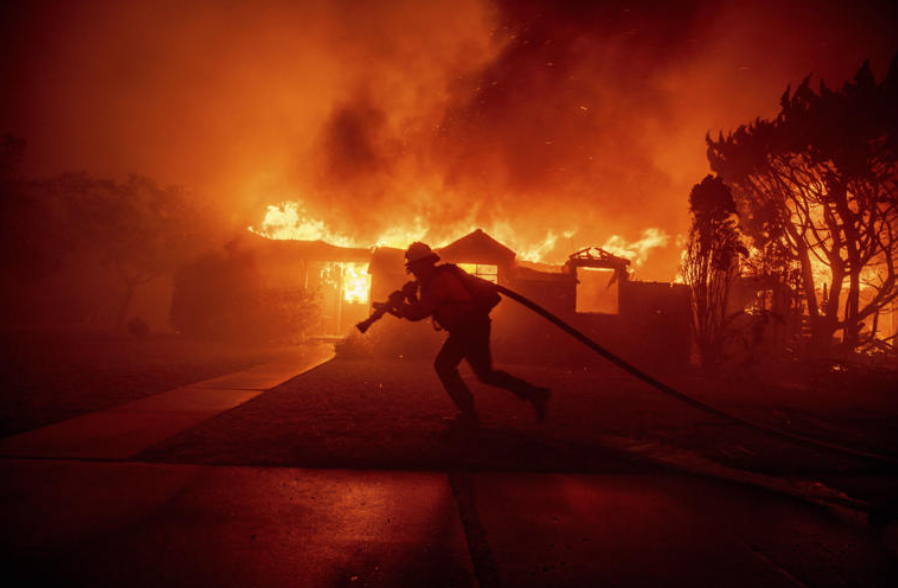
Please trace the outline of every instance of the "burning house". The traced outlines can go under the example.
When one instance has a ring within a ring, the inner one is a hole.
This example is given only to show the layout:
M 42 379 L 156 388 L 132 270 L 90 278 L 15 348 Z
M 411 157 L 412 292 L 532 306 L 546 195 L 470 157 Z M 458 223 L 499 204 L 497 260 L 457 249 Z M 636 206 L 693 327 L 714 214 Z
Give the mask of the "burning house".
M 436 250 L 444 262 L 455 263 L 470 273 L 515 290 L 586 333 L 609 348 L 644 365 L 657 366 L 688 363 L 690 348 L 687 293 L 684 285 L 630 280 L 629 260 L 598 248 L 583 249 L 571 255 L 563 266 L 517 260 L 517 253 L 479 229 Z M 343 337 L 350 333 L 353 325 L 367 316 L 372 300 L 382 300 L 410 279 L 404 268 L 404 249 L 387 247 L 369 249 L 337 246 L 318 241 L 274 240 L 251 234 L 244 245 L 253 251 L 259 275 L 259 288 L 301 300 L 312 291 L 321 315 L 312 335 L 323 337 Z M 568 337 L 522 307 L 508 301 L 493 310 L 496 355 L 501 359 L 541 359 L 552 362 L 583 361 L 586 356 Z M 396 356 L 431 356 L 443 335 L 421 325 L 388 319 L 381 322 L 371 333 L 383 353 Z
M 257 273 L 257 288 L 264 293 L 263 298 L 284 301 L 307 300 L 317 308 L 317 319 L 311 327 L 310 334 L 319 337 L 342 337 L 358 321 L 367 316 L 369 305 L 370 277 L 368 270 L 371 254 L 369 249 L 337 246 L 322 241 L 272 240 L 249 232 L 238 246 L 252 256 L 254 268 Z

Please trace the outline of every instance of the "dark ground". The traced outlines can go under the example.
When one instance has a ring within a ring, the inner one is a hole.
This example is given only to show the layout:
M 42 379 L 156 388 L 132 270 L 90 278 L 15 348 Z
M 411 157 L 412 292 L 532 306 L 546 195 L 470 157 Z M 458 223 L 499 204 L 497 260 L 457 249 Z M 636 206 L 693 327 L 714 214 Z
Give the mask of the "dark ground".
M 657 471 L 659 457 L 674 455 L 674 462 L 697 461 L 786 479 L 819 480 L 880 503 L 898 496 L 895 466 L 789 441 L 724 420 L 672 399 L 609 364 L 600 362 L 578 368 L 511 364 L 505 368 L 553 391 L 548 422 L 538 427 L 531 407 L 504 391 L 483 386 L 461 367 L 475 395 L 484 426 L 475 434 L 449 436 L 444 429 L 455 410 L 433 372 L 430 360 L 338 359 L 146 450 L 139 458 L 159 462 L 306 467 L 604 473 Z M 32 332 L 8 338 L 0 365 L 0 435 L 6 436 L 268 361 L 284 348 L 216 344 L 158 335 L 142 339 L 70 332 Z M 898 392 L 888 379 L 838 372 L 799 377 L 786 370 L 774 384 L 736 377 L 713 382 L 696 377 L 661 377 L 676 388 L 725 411 L 774 428 L 893 456 L 898 454 Z
M 185 385 L 269 361 L 283 349 L 277 347 L 191 340 L 177 335 L 150 335 L 143 338 L 58 329 L 8 332 L 0 333 L 3 350 L 0 361 L 0 437 L 32 429 Z
M 212 464 L 411 469 L 465 469 L 499 471 L 640 472 L 659 468 L 653 459 L 640 459 L 638 451 L 624 451 L 621 446 L 663 448 L 701 457 L 727 467 L 780 477 L 835 481 L 842 487 L 871 486 L 863 480 L 874 479 L 871 497 L 884 500 L 895 489 L 894 466 L 786 441 L 742 426 L 732 424 L 671 399 L 611 366 L 576 370 L 531 366 L 509 366 L 508 370 L 554 389 L 548 422 L 538 427 L 531 408 L 506 392 L 483 386 L 468 376 L 484 426 L 475 435 L 447 436 L 444 419 L 455 412 L 427 361 L 387 361 L 338 359 L 160 444 L 139 456 L 150 461 Z M 783 429 L 894 455 L 898 418 L 895 395 L 888 390 L 842 391 L 776 387 L 732 380 L 713 387 L 683 380 L 675 385 L 720 408 Z
M 325 586 L 330 587 L 586 587 L 728 586 L 733 588 L 858 587 L 893 587 L 898 571 L 897 552 L 865 525 L 848 524 L 829 510 L 747 486 L 683 474 L 604 474 L 460 473 L 211 466 L 111 462 L 2 459 L 0 467 L 0 556 L 8 586 L 122 587 L 188 586 L 192 588 Z
M 405 585 L 508 586 L 662 585 L 803 586 L 894 586 L 898 548 L 894 517 L 876 523 L 862 511 L 815 497 L 848 495 L 884 512 L 898 494 L 898 476 L 891 465 L 785 441 L 720 419 L 667 397 L 608 364 L 573 369 L 506 364 L 507 370 L 554 389 L 548 423 L 536 425 L 532 409 L 506 392 L 482 386 L 468 375 L 485 427 L 475 434 L 447 435 L 445 418 L 455 412 L 426 360 L 335 359 L 156 445 L 128 462 L 2 459 L 0 539 L 11 576 L 86 586 Z M 776 386 L 737 378 L 715 383 L 685 377 L 670 384 L 717 407 L 774 427 L 895 455 L 898 410 L 894 389 L 883 380 L 833 373 L 815 381 L 781 378 Z M 56 355 L 55 365 L 23 370 L 19 381 L 38 391 L 61 385 L 67 393 L 42 395 L 48 410 L 80 390 L 82 405 L 115 399 L 82 382 L 116 377 L 122 397 L 149 389 L 127 379 L 163 373 L 165 361 L 181 366 L 177 373 L 196 381 L 198 372 L 263 357 L 265 350 L 196 348 L 186 341 L 160 340 L 148 345 L 107 342 Z M 81 385 L 66 388 L 66 365 Z M 113 369 L 90 361 L 120 357 Z M 19 411 L 19 427 L 34 411 Z

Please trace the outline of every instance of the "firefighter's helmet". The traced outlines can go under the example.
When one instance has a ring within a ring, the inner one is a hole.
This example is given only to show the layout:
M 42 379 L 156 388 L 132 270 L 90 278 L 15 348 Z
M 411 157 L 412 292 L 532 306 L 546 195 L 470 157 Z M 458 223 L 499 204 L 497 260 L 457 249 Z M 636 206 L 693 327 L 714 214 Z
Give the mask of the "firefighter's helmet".
M 427 244 L 420 242 L 413 242 L 408 248 L 405 254 L 405 264 L 407 269 L 414 265 L 425 264 L 433 264 L 441 259 Z

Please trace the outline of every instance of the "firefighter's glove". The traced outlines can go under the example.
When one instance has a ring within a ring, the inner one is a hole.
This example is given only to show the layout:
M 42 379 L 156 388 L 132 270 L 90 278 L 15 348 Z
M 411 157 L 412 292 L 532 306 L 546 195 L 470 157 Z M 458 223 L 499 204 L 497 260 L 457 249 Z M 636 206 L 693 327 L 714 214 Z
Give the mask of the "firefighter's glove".
M 402 290 L 404 297 L 410 300 L 414 300 L 417 294 L 418 288 L 418 281 L 410 281 L 403 285 Z
M 396 314 L 401 307 L 406 297 L 402 290 L 393 291 L 389 296 L 387 304 L 391 313 Z

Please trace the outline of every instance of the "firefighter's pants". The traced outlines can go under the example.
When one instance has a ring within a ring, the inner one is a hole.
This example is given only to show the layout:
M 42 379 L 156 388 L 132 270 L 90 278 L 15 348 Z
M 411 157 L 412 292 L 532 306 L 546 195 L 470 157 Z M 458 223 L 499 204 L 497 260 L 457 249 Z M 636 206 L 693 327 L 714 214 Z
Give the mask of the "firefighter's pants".
M 451 331 L 435 360 L 435 369 L 450 397 L 462 413 L 468 414 L 474 412 L 474 403 L 472 394 L 459 374 L 458 366 L 463 358 L 467 361 L 480 381 L 493 386 L 508 390 L 523 400 L 529 400 L 538 388 L 527 382 L 500 370 L 493 370 L 490 348 L 490 338 L 491 322 L 488 317 L 473 320 Z

